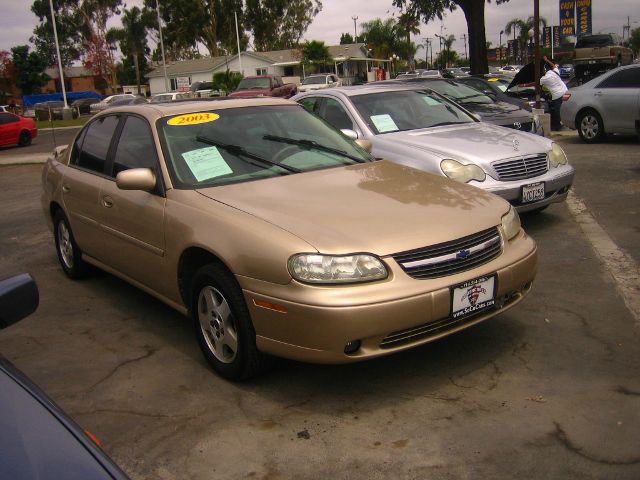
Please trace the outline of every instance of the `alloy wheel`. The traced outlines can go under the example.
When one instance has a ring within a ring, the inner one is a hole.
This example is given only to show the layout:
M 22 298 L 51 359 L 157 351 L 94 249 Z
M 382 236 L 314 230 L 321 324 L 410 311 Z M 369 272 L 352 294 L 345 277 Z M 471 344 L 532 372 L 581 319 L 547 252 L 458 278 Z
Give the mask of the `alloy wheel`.
M 234 318 L 230 306 L 223 294 L 217 289 L 211 286 L 205 286 L 200 292 L 198 299 L 198 318 L 203 334 L 206 343 L 209 349 L 216 359 L 223 363 L 232 363 L 236 357 L 238 349 L 238 336 Z

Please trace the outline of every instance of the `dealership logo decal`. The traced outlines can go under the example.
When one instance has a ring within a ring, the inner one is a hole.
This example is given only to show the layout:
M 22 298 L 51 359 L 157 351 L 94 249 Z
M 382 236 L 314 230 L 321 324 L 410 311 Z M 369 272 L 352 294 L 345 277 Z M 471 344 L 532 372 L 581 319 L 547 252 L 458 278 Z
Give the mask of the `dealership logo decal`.
M 461 303 L 466 298 L 467 298 L 471 306 L 475 306 L 480 295 L 486 293 L 486 290 L 480 285 L 475 285 L 468 289 L 464 296 L 461 299 Z
M 471 253 L 470 250 L 464 249 L 456 253 L 456 258 L 459 259 L 464 259 L 468 257 Z
M 519 141 L 517 139 L 513 139 L 512 141 L 513 143 L 513 147 L 515 151 L 518 151 L 519 149 Z

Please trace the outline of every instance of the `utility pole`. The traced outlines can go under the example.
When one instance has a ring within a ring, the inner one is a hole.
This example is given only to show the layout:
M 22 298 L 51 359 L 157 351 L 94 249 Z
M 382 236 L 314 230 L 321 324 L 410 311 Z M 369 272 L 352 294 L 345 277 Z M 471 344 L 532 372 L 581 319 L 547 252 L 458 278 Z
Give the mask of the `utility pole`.
M 625 36 L 625 30 L 627 33 L 627 39 L 630 39 L 630 18 L 628 15 L 627 20 L 627 25 L 623 25 L 623 29 L 622 40 L 624 40 Z
M 351 17 L 354 23 L 354 43 L 358 43 L 357 38 L 357 28 L 356 23 L 358 19 L 358 16 L 353 16 Z
M 541 96 L 540 73 L 541 75 L 540 62 L 540 46 L 539 42 L 540 38 L 540 29 L 539 0 L 534 0 L 534 65 L 535 87 L 535 108 L 540 110 L 541 106 L 540 100 Z
M 425 64 L 428 64 L 429 62 L 429 51 L 431 44 L 431 37 L 426 37 L 428 38 L 423 38 L 423 40 L 425 43 Z
M 465 54 L 465 60 L 467 60 L 468 59 L 467 54 L 467 36 L 466 34 L 462 34 L 463 40 L 464 40 Z

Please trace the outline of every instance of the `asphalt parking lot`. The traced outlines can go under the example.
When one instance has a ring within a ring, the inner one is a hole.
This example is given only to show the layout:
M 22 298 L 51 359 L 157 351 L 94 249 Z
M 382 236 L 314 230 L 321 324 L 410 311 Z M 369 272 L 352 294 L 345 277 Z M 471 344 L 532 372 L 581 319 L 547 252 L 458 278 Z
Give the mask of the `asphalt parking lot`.
M 636 138 L 617 138 L 597 146 L 582 145 L 575 135 L 558 137 L 577 173 L 571 201 L 522 218 L 525 229 L 539 243 L 539 272 L 531 294 L 521 305 L 494 319 L 437 342 L 395 356 L 348 366 L 321 366 L 280 360 L 270 373 L 252 381 L 234 384 L 220 379 L 208 368 L 197 346 L 190 323 L 162 303 L 108 274 L 98 273 L 85 281 L 73 282 L 63 275 L 39 205 L 41 165 L 0 166 L 0 271 L 3 277 L 28 270 L 37 280 L 42 297 L 37 313 L 0 334 L 0 352 L 24 371 L 84 428 L 99 436 L 108 454 L 134 479 L 287 479 L 291 478 L 336 479 L 468 479 L 485 478 L 640 479 L 640 324 L 638 266 L 640 255 L 638 212 L 640 205 L 640 147 Z

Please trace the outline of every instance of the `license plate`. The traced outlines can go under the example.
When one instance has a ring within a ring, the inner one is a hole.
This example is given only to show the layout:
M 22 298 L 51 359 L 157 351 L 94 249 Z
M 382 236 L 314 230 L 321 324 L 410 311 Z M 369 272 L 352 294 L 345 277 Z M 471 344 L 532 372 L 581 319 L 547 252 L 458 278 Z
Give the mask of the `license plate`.
M 451 317 L 455 319 L 474 314 L 492 307 L 495 305 L 495 276 L 486 276 L 465 282 L 452 288 L 452 310 Z
M 533 202 L 539 200 L 543 200 L 545 197 L 545 186 L 544 182 L 540 182 L 534 184 L 526 185 L 522 187 L 522 203 L 528 203 Z

